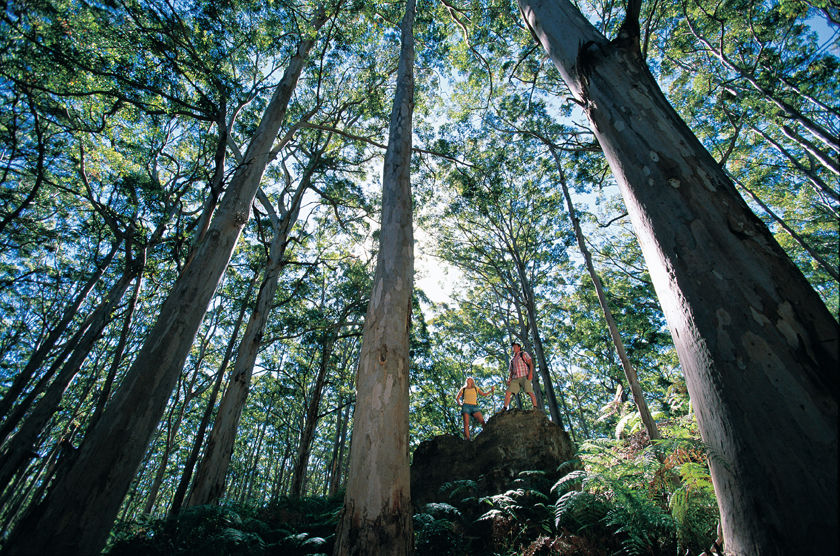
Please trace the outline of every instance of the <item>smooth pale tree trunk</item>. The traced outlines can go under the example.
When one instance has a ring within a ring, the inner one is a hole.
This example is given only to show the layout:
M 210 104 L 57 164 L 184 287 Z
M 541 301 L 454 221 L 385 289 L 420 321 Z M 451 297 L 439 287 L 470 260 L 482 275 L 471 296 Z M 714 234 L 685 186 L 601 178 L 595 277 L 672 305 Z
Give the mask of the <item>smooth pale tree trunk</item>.
M 250 390 L 252 375 L 282 268 L 291 230 L 297 219 L 303 195 L 311 183 L 311 177 L 319 161 L 321 149 L 310 161 L 290 202 L 289 207 L 279 218 L 271 212 L 274 231 L 269 249 L 269 256 L 255 305 L 238 349 L 231 380 L 222 398 L 204 455 L 199 465 L 192 490 L 186 502 L 187 506 L 216 504 L 225 491 L 225 480 L 234 446 L 236 434 L 243 409 Z
M 558 168 L 559 180 L 564 196 L 579 248 L 584 258 L 585 265 L 595 288 L 597 297 L 606 321 L 610 335 L 623 368 L 624 373 L 634 397 L 634 401 L 650 440 L 656 440 L 660 438 L 658 428 L 650 412 L 643 395 L 636 371 L 628 357 L 614 317 L 608 303 L 605 290 L 593 264 L 591 254 L 586 244 L 563 171 L 561 162 L 554 148 L 549 146 Z
M 240 310 L 224 355 L 216 375 L 213 386 L 192 445 L 191 451 L 185 462 L 183 471 L 170 508 L 170 516 L 173 516 L 179 512 L 186 496 L 201 449 L 204 444 L 204 436 L 211 420 L 217 397 L 222 384 L 224 375 L 233 352 L 245 314 L 258 274 L 256 273 L 250 282 L 248 289 L 241 303 Z
M 334 555 L 400 555 L 413 553 L 412 507 L 410 497 L 408 428 L 409 390 L 409 340 L 414 270 L 412 204 L 410 174 L 414 85 L 414 50 L 413 27 L 415 15 L 415 0 L 407 0 L 405 15 L 401 24 L 401 47 L 394 100 L 390 122 L 389 139 L 384 162 L 380 245 L 371 296 L 365 320 L 356 385 L 357 397 L 350 454 L 350 466 L 344 503 L 337 530 Z
M 668 103 L 641 58 L 638 48 L 638 2 L 616 41 L 608 42 L 566 0 L 519 0 L 526 21 L 559 70 L 576 99 L 581 102 L 620 187 L 677 349 L 704 442 L 708 445 L 712 477 L 720 508 L 727 553 L 737 554 L 837 554 L 837 473 L 838 325 L 808 282 L 735 190 L 733 184 Z
M 85 439 L 73 464 L 38 506 L 17 526 L 5 548 L 6 555 L 59 553 L 76 554 L 96 554 L 101 550 L 123 499 L 157 425 L 183 366 L 194 338 L 243 228 L 249 219 L 251 206 L 266 167 L 271 158 L 271 149 L 285 116 L 288 104 L 315 39 L 313 32 L 299 44 L 266 109 L 244 156 L 244 163 L 237 167 L 208 231 L 197 248 L 193 263 L 185 267 L 161 307 L 159 315 L 137 357 L 99 422 Z M 316 32 L 326 19 L 320 14 L 314 23 Z

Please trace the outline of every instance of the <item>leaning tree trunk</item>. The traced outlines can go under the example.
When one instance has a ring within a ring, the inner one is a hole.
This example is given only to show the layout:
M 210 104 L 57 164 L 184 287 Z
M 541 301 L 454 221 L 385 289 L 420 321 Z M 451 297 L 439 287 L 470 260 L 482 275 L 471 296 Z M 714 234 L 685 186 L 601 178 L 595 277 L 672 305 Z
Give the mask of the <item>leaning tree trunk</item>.
M 838 325 L 811 286 L 740 196 L 729 179 L 670 106 L 642 61 L 638 46 L 638 1 L 631 2 L 630 14 L 617 39 L 608 43 L 567 0 L 518 0 L 525 19 L 585 111 L 621 189 L 681 361 L 703 439 L 709 448 L 711 472 L 720 507 L 727 552 L 735 554 L 837 554 L 836 524 L 838 520 L 837 473 Z
M 416 1 L 408 0 L 401 28 L 401 48 L 388 142 L 383 171 L 382 223 L 379 250 L 371 297 L 365 321 L 356 385 L 357 397 L 350 454 L 350 467 L 343 509 L 337 530 L 334 555 L 400 555 L 413 553 L 412 507 L 410 496 L 408 431 L 409 381 L 409 333 L 413 284 L 413 235 L 410 169 L 414 79 L 413 72 L 414 54 L 413 27 Z
M 343 323 L 339 323 L 336 328 L 325 332 L 326 336 L 323 341 L 322 345 L 321 360 L 315 382 L 312 388 L 310 397 L 305 413 L 304 426 L 302 430 L 297 457 L 295 461 L 290 492 L 290 496 L 297 498 L 301 496 L 302 490 L 311 452 L 311 448 L 316 426 L 319 418 L 320 403 L 334 344 L 336 340 L 337 327 Z
M 96 265 L 94 271 L 87 281 L 75 295 L 72 302 L 65 308 L 61 319 L 54 327 L 32 355 L 23 369 L 16 374 L 11 385 L 0 400 L 0 420 L 6 419 L 8 413 L 36 372 L 44 363 L 62 335 L 63 335 L 77 315 L 80 307 L 90 292 L 103 275 L 112 261 L 123 241 L 119 240 L 112 243 L 111 249 L 102 262 Z M 5 438 L 4 434 L 0 438 Z
M 605 291 L 593 264 L 591 255 L 585 241 L 582 231 L 563 172 L 561 162 L 553 146 L 549 146 L 558 168 L 560 185 L 562 189 L 579 248 L 584 258 L 585 265 L 595 288 L 599 303 L 603 311 L 610 335 L 622 365 L 624 373 L 634 397 L 634 401 L 647 432 L 650 440 L 656 440 L 660 438 L 658 428 L 650 412 L 643 395 L 636 371 L 628 357 L 613 314 L 609 307 Z
M 85 439 L 74 462 L 45 498 L 15 530 L 4 550 L 7 555 L 56 553 L 79 554 L 97 554 L 103 546 L 108 533 L 182 369 L 196 333 L 240 235 L 250 216 L 251 205 L 266 167 L 271 158 L 272 146 L 284 119 L 287 107 L 309 53 L 315 42 L 315 33 L 310 33 L 300 43 L 264 112 L 244 157 L 244 163 L 237 167 L 209 230 L 202 240 L 192 264 L 185 267 L 161 307 L 159 315 L 137 357 L 99 422 Z M 321 13 L 313 24 L 316 31 L 325 19 Z
M 278 218 L 271 208 L 272 225 L 274 231 L 269 250 L 269 255 L 256 303 L 248 323 L 237 353 L 231 380 L 222 398 L 203 458 L 196 473 L 196 480 L 185 505 L 190 506 L 217 503 L 224 492 L 226 476 L 233 450 L 239 422 L 250 388 L 252 375 L 282 268 L 284 255 L 289 242 L 289 235 L 298 215 L 304 193 L 311 183 L 311 178 L 320 158 L 321 149 L 313 155 L 291 199 L 289 208 Z
M 191 450 L 184 464 L 182 473 L 171 504 L 169 515 L 174 517 L 180 510 L 191 481 L 194 469 L 199 457 L 205 434 L 211 420 L 217 397 L 241 327 L 244 317 L 258 275 L 256 271 L 241 302 L 240 311 L 238 315 L 221 363 L 218 369 L 210 395 L 194 438 Z

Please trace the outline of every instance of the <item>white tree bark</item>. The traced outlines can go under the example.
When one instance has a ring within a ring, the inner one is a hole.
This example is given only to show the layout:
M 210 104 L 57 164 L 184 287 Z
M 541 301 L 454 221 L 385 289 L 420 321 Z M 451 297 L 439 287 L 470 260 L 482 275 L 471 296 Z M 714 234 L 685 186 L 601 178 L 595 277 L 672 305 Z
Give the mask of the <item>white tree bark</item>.
M 334 555 L 400 555 L 413 553 L 412 510 L 410 496 L 408 434 L 409 338 L 413 284 L 413 234 L 410 168 L 414 82 L 413 71 L 414 49 L 412 32 L 415 12 L 415 0 L 407 0 L 406 11 L 401 27 L 402 43 L 397 76 L 397 84 L 391 117 L 389 140 L 383 171 L 382 223 L 379 250 L 371 297 L 365 321 L 359 365 L 356 380 L 357 397 L 344 508 L 338 525 Z

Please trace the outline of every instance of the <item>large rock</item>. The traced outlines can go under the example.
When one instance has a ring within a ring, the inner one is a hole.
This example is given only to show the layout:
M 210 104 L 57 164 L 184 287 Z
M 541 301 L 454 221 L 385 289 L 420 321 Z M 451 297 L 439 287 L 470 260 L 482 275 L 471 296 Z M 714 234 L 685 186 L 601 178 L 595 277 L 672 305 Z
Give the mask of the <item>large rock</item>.
M 411 496 L 415 506 L 419 507 L 427 502 L 440 501 L 439 489 L 445 483 L 457 480 L 469 479 L 476 481 L 479 495 L 493 494 L 507 490 L 519 472 L 527 470 L 540 470 L 545 472 L 550 479 L 558 478 L 557 469 L 560 464 L 571 459 L 574 454 L 574 447 L 568 435 L 556 424 L 548 420 L 543 412 L 534 410 L 526 411 L 513 409 L 495 415 L 489 419 L 483 431 L 478 434 L 473 433 L 472 441 L 451 435 L 440 436 L 421 443 L 415 450 L 411 467 Z

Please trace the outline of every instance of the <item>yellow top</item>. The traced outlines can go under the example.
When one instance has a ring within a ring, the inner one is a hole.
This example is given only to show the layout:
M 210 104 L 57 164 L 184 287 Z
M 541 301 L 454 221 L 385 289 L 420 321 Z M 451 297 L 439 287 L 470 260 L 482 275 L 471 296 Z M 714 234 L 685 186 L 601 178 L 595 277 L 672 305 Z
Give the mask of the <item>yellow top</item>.
M 463 403 L 473 405 L 477 404 L 477 388 L 464 388 L 464 396 Z

